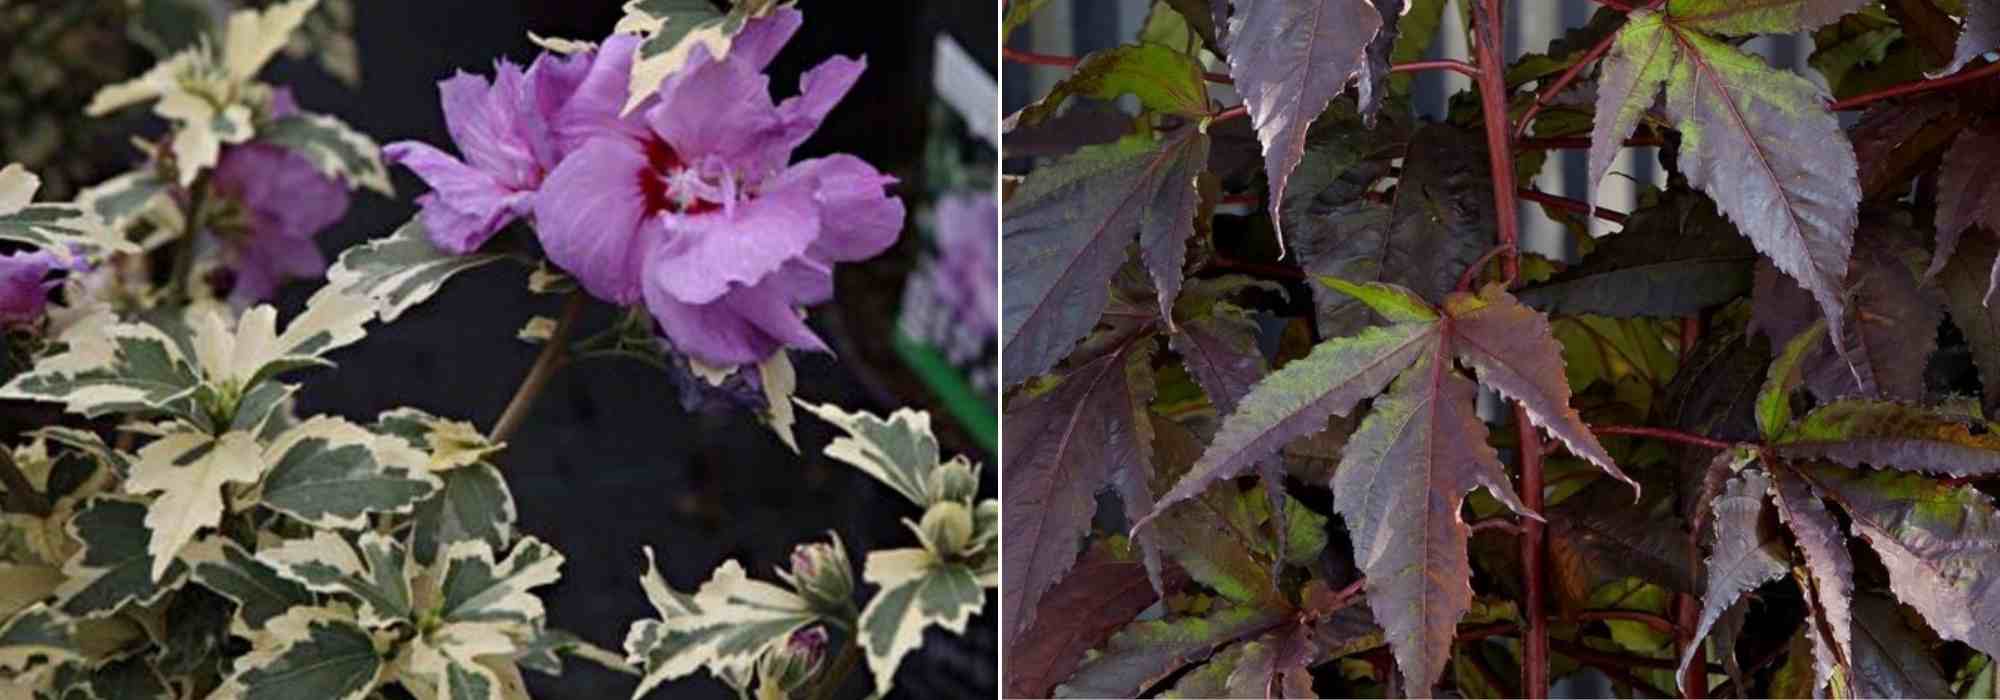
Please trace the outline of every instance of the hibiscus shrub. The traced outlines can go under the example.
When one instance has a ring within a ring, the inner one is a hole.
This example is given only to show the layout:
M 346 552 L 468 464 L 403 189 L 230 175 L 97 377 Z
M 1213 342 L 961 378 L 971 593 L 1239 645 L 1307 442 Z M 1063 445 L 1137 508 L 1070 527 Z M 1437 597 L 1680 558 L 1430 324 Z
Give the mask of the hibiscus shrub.
M 979 466 L 942 455 L 927 414 L 907 409 L 882 417 L 801 401 L 789 353 L 827 351 L 803 310 L 832 299 L 834 267 L 878 255 L 899 238 L 906 212 L 890 178 L 856 156 L 792 157 L 867 68 L 863 58 L 832 57 L 802 77 L 800 95 L 774 101 L 764 69 L 806 19 L 790 2 L 743 0 L 723 11 L 702 3 L 636 0 L 602 43 L 537 38 L 547 50 L 526 67 L 498 60 L 490 77 L 460 73 L 438 85 L 452 144 L 377 142 L 257 77 L 285 46 L 351 47 L 352 7 L 338 0 L 276 0 L 222 13 L 207 1 L 143 0 L 130 32 L 161 59 L 138 77 L 101 87 L 83 110 L 95 118 L 148 108 L 166 127 L 158 142 L 137 140 L 138 166 L 62 201 L 34 201 L 41 180 L 17 163 L 0 172 L 0 318 L 9 344 L 0 398 L 48 407 L 47 418 L 0 452 L 0 698 L 526 698 L 523 669 L 556 675 L 570 656 L 639 676 L 639 695 L 703 669 L 748 698 L 833 697 L 853 670 L 866 667 L 878 695 L 892 689 L 899 664 L 933 626 L 961 634 L 998 582 L 998 501 L 979 499 Z M 854 563 L 838 535 L 800 546 L 772 583 L 728 560 L 694 591 L 677 591 L 653 570 L 638 578 L 660 617 L 632 624 L 622 655 L 550 626 L 538 590 L 560 580 L 564 555 L 516 528 L 516 506 L 499 463 L 537 394 L 559 367 L 591 357 L 630 357 L 673 377 L 688 401 L 738 407 L 790 446 L 800 408 L 847 432 L 824 449 L 908 500 L 909 547 L 871 552 Z M 505 261 L 526 266 L 533 291 L 566 298 L 560 318 L 523 317 L 520 337 L 544 349 L 491 429 L 412 408 L 391 408 L 368 420 L 295 412 L 296 382 L 333 378 L 331 357 L 435 294 L 456 274 Z M 430 187 L 408 225 L 326 260 L 313 238 L 344 215 L 357 188 L 390 194 L 389 166 L 408 167 Z M 282 283 L 326 278 L 298 315 L 283 322 L 268 302 Z M 591 303 L 622 309 L 609 329 L 579 340 L 577 317 Z
M 1159 0 L 1135 42 L 1074 58 L 1014 50 L 1009 59 L 1065 71 L 1047 94 L 1008 118 L 1011 180 L 1003 212 L 1004 618 L 1009 693 L 1092 697 L 1547 696 L 1554 680 L 1573 696 L 1993 697 L 2000 644 L 2000 446 L 1986 413 L 2000 404 L 2000 315 L 1993 304 L 2000 194 L 1988 169 L 2000 163 L 2000 4 L 1987 0 L 1611 0 L 1541 53 L 1507 56 L 1507 2 L 1419 0 Z M 1643 186 L 1629 215 L 1534 189 L 1550 150 L 1587 149 L 1593 188 L 1626 147 L 1657 147 L 1664 187 Z M 1741 46 L 1750 37 L 1812 32 L 1817 76 L 1770 66 Z M 1410 72 L 1456 71 L 1473 82 L 1436 122 L 1414 116 Z M 1517 231 L 1523 206 L 1562 223 L 1573 260 L 1527 250 Z M 1471 59 L 1424 59 L 1441 33 L 1464 30 Z M 1038 1 L 1012 0 L 1004 26 L 1035 26 Z M 1591 216 L 1617 226 L 1594 238 Z

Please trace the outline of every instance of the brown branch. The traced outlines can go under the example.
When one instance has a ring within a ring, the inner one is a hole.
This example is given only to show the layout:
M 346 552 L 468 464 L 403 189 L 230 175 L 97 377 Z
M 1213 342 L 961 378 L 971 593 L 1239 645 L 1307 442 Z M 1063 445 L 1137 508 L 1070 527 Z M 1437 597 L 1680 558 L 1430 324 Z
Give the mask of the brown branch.
M 502 443 L 515 432 L 524 421 L 533 404 L 550 379 L 560 367 L 566 354 L 569 336 L 587 298 L 579 291 L 571 294 L 555 327 L 533 365 L 497 421 L 489 439 L 493 443 Z

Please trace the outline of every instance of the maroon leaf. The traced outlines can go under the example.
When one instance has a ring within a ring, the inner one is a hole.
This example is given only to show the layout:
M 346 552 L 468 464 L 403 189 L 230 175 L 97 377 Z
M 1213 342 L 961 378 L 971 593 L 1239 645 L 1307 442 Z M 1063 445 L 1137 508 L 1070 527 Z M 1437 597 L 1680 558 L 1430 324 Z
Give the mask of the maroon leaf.
M 1230 606 L 1211 611 L 1204 615 L 1132 623 L 1113 636 L 1099 654 L 1085 661 L 1072 677 L 1057 690 L 1058 697 L 1135 698 L 1156 683 L 1190 665 L 1206 659 L 1218 649 L 1242 639 L 1257 635 L 1290 622 L 1290 611 L 1262 609 L 1256 606 Z
M 1965 125 L 1950 99 L 1917 99 L 1880 103 L 1868 109 L 1849 132 L 1859 164 L 1859 178 L 1865 198 L 1872 199 L 1885 195 L 1899 197 L 1907 193 L 1911 176 L 1935 152 L 1948 144 Z
M 1139 473 L 1136 488 L 1126 479 L 1127 489 L 1146 490 L 1144 477 L 1150 475 L 1152 426 L 1142 411 L 1152 397 L 1149 323 L 1141 323 L 1100 333 L 1081 353 L 1083 361 L 1055 380 L 1054 386 L 1035 386 L 1009 402 L 1004 418 L 1003 535 L 1011 543 L 1003 552 L 1003 609 L 1008 610 L 1007 642 L 1016 644 L 1036 617 L 1040 598 L 1071 568 L 1096 509 L 1095 496 L 1116 473 Z M 1122 318 L 1148 318 L 1149 305 L 1129 299 L 1121 299 Z M 1125 493 L 1128 504 L 1145 493 Z
M 1248 285 L 1248 278 L 1228 277 L 1195 281 L 1184 296 L 1178 310 L 1181 317 L 1174 332 L 1169 337 L 1170 346 L 1182 359 L 1189 373 L 1207 394 L 1218 413 L 1227 414 L 1233 411 L 1236 404 L 1270 369 L 1258 344 L 1258 325 L 1245 309 L 1218 298 Z
M 2000 654 L 2000 555 L 2000 516 L 1989 497 L 1970 486 L 1952 486 L 1919 474 L 1888 471 L 1861 471 L 1829 466 L 1799 470 L 1820 495 L 1833 499 L 1849 516 L 1852 530 L 1870 544 L 1887 570 L 1895 597 L 1919 612 L 1941 637 L 1964 642 L 1984 654 Z
M 1784 545 L 1775 530 L 1766 524 L 1770 480 L 1762 471 L 1747 468 L 1727 484 L 1721 496 L 1713 502 L 1714 543 L 1706 565 L 1706 591 L 1694 639 L 1704 639 L 1719 616 L 1742 596 L 1764 583 L 1783 577 L 1789 569 Z M 1688 646 L 1677 668 L 1684 671 L 1700 644 Z M 1676 678 L 1685 678 L 1685 674 L 1677 673 Z
M 1135 136 L 1110 145 L 1089 147 L 1028 177 L 1008 200 L 1003 218 L 1003 375 L 1011 385 L 1047 371 L 1096 325 L 1108 302 L 1107 282 L 1123 261 L 1136 234 L 1149 251 L 1144 255 L 1157 280 L 1170 269 L 1171 288 L 1179 288 L 1179 259 L 1173 251 L 1192 234 L 1198 198 L 1194 182 L 1208 155 L 1207 137 L 1192 125 L 1164 135 L 1156 144 Z M 1160 298 L 1171 300 L 1169 285 L 1161 285 Z
M 1815 648 L 1817 688 L 1826 686 L 1835 674 L 1844 670 L 1852 657 L 1852 605 L 1854 568 L 1843 533 L 1822 499 L 1804 482 L 1786 472 L 1778 472 L 1775 486 L 1775 500 L 1780 517 L 1793 533 L 1811 576 L 1807 597 L 1815 614 L 1807 620 Z
M 1281 221 L 1280 210 L 1291 174 L 1304 153 L 1307 128 L 1362 67 L 1365 50 L 1382 24 L 1376 6 L 1365 0 L 1233 0 L 1235 11 L 1228 24 L 1229 70 L 1263 146 L 1273 221 Z
M 2000 262 L 2000 245 L 1992 237 L 1976 236 L 1964 241 L 1937 279 L 1948 301 L 1952 323 L 1965 335 L 1972 359 L 1978 370 L 1986 407 L 1989 413 L 2000 408 L 2000 306 L 1989 306 L 1985 301 L 1990 279 L 1990 270 Z
M 1981 225 L 1991 232 L 2000 234 L 2000 178 L 1994 178 L 1993 165 L 2000 162 L 2000 120 L 1989 119 L 1975 128 L 1961 133 L 1943 158 L 1938 179 L 1936 228 L 1938 236 L 1936 251 L 1929 275 L 1941 271 L 1965 230 Z
M 1832 403 L 1815 409 L 1777 440 L 1772 450 L 1788 459 L 1826 459 L 1856 468 L 1861 465 L 1964 476 L 2000 474 L 2000 433 L 1987 421 L 1890 402 L 1851 400 Z
M 1950 687 L 1937 663 L 1927 652 L 1927 643 L 1905 620 L 1899 605 L 1892 599 L 1869 595 L 1855 599 L 1855 641 L 1851 661 L 1850 694 L 1859 698 L 1937 698 L 1952 697 Z
M 1954 73 L 1987 52 L 2000 50 L 2000 3 L 1993 0 L 1966 0 L 1967 14 L 1952 62 L 1941 73 Z
M 1413 697 L 1427 695 L 1448 664 L 1457 624 L 1472 602 L 1467 545 L 1471 530 L 1460 514 L 1465 494 L 1480 485 L 1517 512 L 1530 513 L 1518 500 L 1494 449 L 1486 442 L 1487 428 L 1476 414 L 1476 385 L 1455 371 L 1442 348 L 1417 359 L 1375 405 L 1349 442 L 1334 478 L 1335 507 L 1348 526 L 1357 562 L 1365 574 L 1367 599 L 1377 622 L 1382 626 Z
M 1043 596 L 1036 622 L 1008 648 L 1006 688 L 1010 697 L 1045 697 L 1076 669 L 1086 651 L 1103 643 L 1112 633 L 1159 600 L 1142 563 L 1107 543 L 1100 543 L 1085 554 L 1066 577 Z
M 1943 319 L 1943 299 L 1936 291 L 1923 286 L 1899 253 L 1905 246 L 1887 230 L 1887 224 L 1864 224 L 1848 280 L 1850 294 L 1844 327 L 1847 352 L 1844 362 L 1830 340 L 1821 342 L 1805 360 L 1801 370 L 1805 386 L 1823 401 L 1854 397 L 1915 401 L 1924 397 L 1926 362 L 1937 346 L 1937 327 Z M 1777 274 L 1771 266 L 1760 264 L 1754 280 L 1753 310 L 1756 324 L 1780 348 L 1819 317 L 1812 297 L 1791 280 Z
M 1729 35 L 1789 33 L 1813 29 L 1832 22 L 1869 4 L 1873 0 L 1671 0 L 1666 6 L 1677 24 L 1706 32 Z

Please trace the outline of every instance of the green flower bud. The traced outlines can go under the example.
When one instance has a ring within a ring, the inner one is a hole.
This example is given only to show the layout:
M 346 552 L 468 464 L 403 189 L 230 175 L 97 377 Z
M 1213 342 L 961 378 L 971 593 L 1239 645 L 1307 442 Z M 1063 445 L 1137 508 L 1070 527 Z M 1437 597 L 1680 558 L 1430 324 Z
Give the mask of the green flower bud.
M 947 501 L 970 502 L 976 495 L 979 487 L 978 478 L 969 462 L 962 458 L 957 458 L 939 465 L 927 477 L 927 491 L 932 503 Z
M 759 661 L 758 674 L 762 696 L 782 696 L 805 686 L 821 669 L 824 664 L 829 637 L 823 627 L 816 625 L 792 634 L 784 645 L 770 649 Z M 772 693 L 773 689 L 782 693 Z
M 944 501 L 932 505 L 922 519 L 919 528 L 925 542 L 937 556 L 947 558 L 962 554 L 972 537 L 974 525 L 972 513 L 963 503 L 956 501 Z
M 797 591 L 821 610 L 841 610 L 850 605 L 854 584 L 851 562 L 837 535 L 831 542 L 808 543 L 795 546 L 791 556 L 791 568 L 786 578 Z

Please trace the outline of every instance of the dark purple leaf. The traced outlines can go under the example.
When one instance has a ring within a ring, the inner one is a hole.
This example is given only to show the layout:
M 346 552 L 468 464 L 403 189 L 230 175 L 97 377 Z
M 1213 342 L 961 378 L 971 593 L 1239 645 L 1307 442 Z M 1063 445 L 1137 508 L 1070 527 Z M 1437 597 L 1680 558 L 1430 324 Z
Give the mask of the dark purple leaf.
M 1105 642 L 1116 629 L 1123 626 L 1158 600 L 1142 562 L 1102 541 L 1085 554 L 1066 577 L 1043 596 L 1036 622 L 1007 649 L 1006 693 L 1018 697 L 1045 697 L 1077 668 L 1086 651 Z
M 1991 51 L 2000 50 L 2000 3 L 1993 0 L 1966 0 L 1967 11 L 1962 30 L 1952 62 L 1942 73 L 1956 72 L 1972 61 Z
M 1148 252 L 1144 256 L 1156 279 L 1169 282 L 1158 290 L 1165 306 L 1180 283 L 1179 264 L 1187 237 L 1192 234 L 1198 197 L 1194 181 L 1208 155 L 1207 137 L 1192 125 L 1164 135 L 1156 144 L 1134 136 L 1113 145 L 1090 147 L 1069 158 L 1039 170 L 1022 183 L 1007 202 L 1003 222 L 1003 375 L 1010 386 L 1047 371 L 1099 322 L 1108 300 L 1108 281 L 1126 257 L 1126 250 L 1137 235 Z
M 1964 118 L 1958 114 L 1953 101 L 1946 99 L 1916 99 L 1879 103 L 1869 108 L 1849 131 L 1859 166 L 1859 178 L 1865 198 L 1900 197 L 1908 192 L 1911 178 L 1919 168 L 1936 161 L 1930 160 L 1934 153 L 1948 145 L 1964 126 Z
M 1112 143 L 1131 133 L 1134 128 L 1134 116 L 1122 112 L 1110 101 L 1077 99 L 1060 115 L 1031 126 L 1023 125 L 1006 132 L 1003 139 L 1003 148 L 1007 159 L 1021 158 L 1067 156 L 1084 147 Z
M 1890 471 L 1861 471 L 1829 466 L 1798 470 L 1820 494 L 1832 500 L 1849 515 L 1851 529 L 1870 544 L 1886 568 L 1896 597 L 1917 611 L 1943 638 L 1962 641 L 1985 654 L 2000 654 L 2000 582 L 2000 516 L 1989 497 L 1970 486 L 1952 486 L 1920 474 Z
M 1547 313 L 1565 315 L 1592 314 L 1616 317 L 1686 317 L 1737 298 L 1750 290 L 1756 252 L 1704 195 L 1676 188 L 1663 194 L 1658 204 L 1633 212 L 1620 233 L 1602 240 L 1584 260 L 1546 281 L 1520 292 L 1521 302 Z
M 1779 516 L 1791 531 L 1804 557 L 1811 579 L 1806 593 L 1813 614 L 1807 620 L 1815 650 L 1817 687 L 1823 687 L 1848 664 L 1852 656 L 1852 607 L 1854 567 L 1844 534 L 1823 501 L 1805 482 L 1785 472 L 1778 472 L 1774 493 Z
M 1976 226 L 1984 226 L 1989 232 L 2000 234 L 2000 177 L 1995 177 L 1994 165 L 2000 162 L 2000 122 L 1989 118 L 1981 126 L 1961 133 L 1944 155 L 1938 178 L 1936 227 L 1938 236 L 1936 250 L 1929 274 L 1934 274 L 1943 268 L 1963 233 Z
M 1899 605 L 1892 599 L 1864 594 L 1854 601 L 1855 637 L 1848 690 L 1854 698 L 1937 698 L 1954 697 L 1942 671 L 1927 651 L 1927 643 L 1904 617 Z
M 2000 264 L 2000 245 L 1992 237 L 1976 236 L 1964 241 L 1936 280 L 1948 302 L 1952 322 L 1965 336 L 1972 360 L 1977 367 L 1988 412 L 2000 407 L 2000 306 L 1990 306 L 1985 303 L 1992 268 Z
M 1923 398 L 1925 362 L 1936 348 L 1937 328 L 1943 317 L 1941 295 L 1923 286 L 1906 261 L 1898 255 L 1904 246 L 1887 231 L 1887 224 L 1870 224 L 1864 227 L 1861 246 L 1855 251 L 1849 282 L 1850 293 L 1845 328 L 1846 362 L 1841 359 L 1831 342 L 1823 341 L 1804 359 L 1803 384 L 1823 401 L 1852 397 L 1877 398 L 1911 401 Z M 1819 317 L 1812 298 L 1794 282 L 1777 274 L 1769 265 L 1760 265 L 1755 281 L 1754 319 L 1775 345 L 1783 345 Z
M 1770 480 L 1764 473 L 1753 468 L 1744 470 L 1726 486 L 1721 496 L 1713 501 L 1713 546 L 1706 564 L 1706 591 L 1694 639 L 1704 639 L 1719 616 L 1741 597 L 1764 583 L 1782 578 L 1790 569 L 1783 541 L 1767 521 Z M 1681 658 L 1678 669 L 1685 669 L 1699 645 L 1690 645 Z
M 1413 696 L 1427 695 L 1448 663 L 1458 623 L 1473 601 L 1466 545 L 1471 532 L 1460 511 L 1466 494 L 1478 485 L 1518 512 L 1529 513 L 1519 502 L 1476 411 L 1476 385 L 1451 367 L 1449 357 L 1434 351 L 1419 357 L 1374 406 L 1348 444 L 1333 482 L 1336 508 L 1348 526 L 1357 563 L 1366 575 L 1365 593 Z
M 1273 221 L 1281 221 L 1280 203 L 1284 201 L 1287 184 L 1305 149 L 1307 128 L 1362 68 L 1365 50 L 1382 24 L 1374 4 L 1365 0 L 1233 0 L 1235 12 L 1228 22 L 1229 72 L 1263 144 Z
M 1650 498 L 1648 503 L 1633 505 L 1629 488 L 1608 482 L 1596 482 L 1544 512 L 1548 522 L 1548 558 L 1556 583 L 1562 587 L 1565 602 L 1586 602 L 1599 587 L 1636 576 L 1675 591 L 1693 592 L 1688 531 L 1668 499 Z
M 1056 690 L 1056 697 L 1107 698 L 1132 698 L 1169 676 L 1192 664 L 1205 660 L 1218 649 L 1242 639 L 1256 635 L 1290 622 L 1290 610 L 1264 610 L 1253 605 L 1222 607 L 1202 615 L 1136 622 L 1129 625 L 1112 637 L 1098 655 L 1084 662 L 1072 677 Z
M 1892 402 L 1851 400 L 1832 403 L 1813 410 L 1775 442 L 1775 453 L 1789 459 L 1824 459 L 1855 467 L 1867 465 L 1879 468 L 1938 473 L 1963 476 L 2000 474 L 2000 435 L 1993 424 L 1977 419 Z

